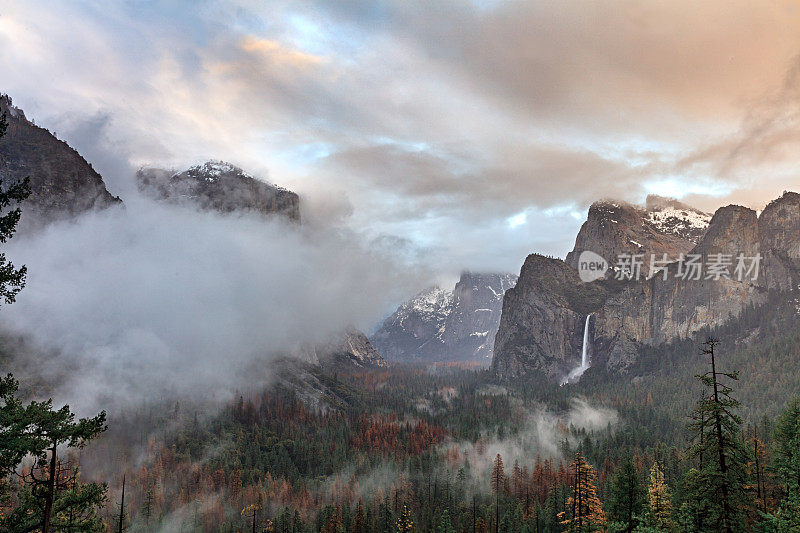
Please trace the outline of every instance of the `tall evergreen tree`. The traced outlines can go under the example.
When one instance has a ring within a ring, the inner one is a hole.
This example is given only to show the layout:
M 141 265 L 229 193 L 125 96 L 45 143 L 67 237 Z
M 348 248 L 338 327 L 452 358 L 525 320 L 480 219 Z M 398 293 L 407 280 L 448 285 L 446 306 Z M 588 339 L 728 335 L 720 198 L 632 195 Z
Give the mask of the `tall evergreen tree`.
M 800 496 L 800 397 L 796 396 L 790 401 L 785 409 L 775 421 L 775 426 L 773 431 L 774 467 L 786 489 L 787 495 L 794 496 Z
M 356 509 L 355 515 L 353 521 L 353 525 L 351 529 L 351 533 L 367 533 L 367 528 L 365 510 L 364 512 L 363 502 L 361 498 L 359 498 Z
M 703 460 L 686 474 L 687 500 L 694 509 L 697 518 L 696 527 L 700 530 L 723 531 L 727 533 L 740 530 L 745 527 L 745 509 L 748 503 L 746 491 L 747 477 L 747 453 L 741 437 L 742 420 L 736 412 L 740 404 L 733 396 L 733 390 L 724 380 L 738 381 L 738 374 L 734 372 L 723 372 L 718 369 L 717 339 L 709 338 L 703 345 L 701 353 L 708 358 L 710 370 L 704 374 L 696 376 L 708 392 L 697 404 L 690 428 L 694 434 L 694 443 L 690 450 L 692 456 Z
M 500 494 L 505 484 L 505 476 L 503 462 L 501 455 L 498 453 L 494 460 L 490 483 L 491 487 L 495 494 L 495 532 L 499 531 L 499 512 Z
M 649 509 L 648 518 L 649 525 L 661 531 L 669 531 L 674 529 L 674 522 L 672 514 L 672 500 L 671 493 L 660 468 L 658 462 L 654 462 L 650 472 L 648 486 L 648 505 Z
M 755 496 L 755 506 L 762 514 L 767 512 L 767 485 L 765 468 L 767 463 L 767 450 L 758 433 L 758 427 L 754 426 L 749 440 L 750 456 L 750 461 L 748 465 L 751 482 L 749 487 Z
M 409 533 L 415 531 L 415 525 L 412 518 L 410 509 L 404 504 L 401 510 L 400 515 L 397 521 L 397 527 L 396 531 L 399 533 Z
M 784 489 L 784 495 L 779 507 L 776 511 L 768 515 L 765 521 L 765 529 L 771 531 L 800 531 L 800 397 L 794 397 L 789 403 L 780 416 L 776 419 L 772 436 L 773 454 L 773 468 Z
M 610 482 L 608 499 L 609 519 L 624 524 L 624 531 L 631 533 L 636 527 L 644 509 L 644 496 L 639 475 L 631 457 L 628 455 L 614 474 Z

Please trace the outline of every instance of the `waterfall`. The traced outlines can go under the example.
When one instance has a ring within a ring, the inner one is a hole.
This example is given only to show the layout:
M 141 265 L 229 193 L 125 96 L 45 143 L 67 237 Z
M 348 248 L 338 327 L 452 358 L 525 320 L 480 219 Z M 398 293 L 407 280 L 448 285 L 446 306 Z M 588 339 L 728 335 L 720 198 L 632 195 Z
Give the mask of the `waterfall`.
M 585 370 L 589 365 L 588 354 L 589 330 L 589 322 L 591 315 L 590 313 L 586 318 L 585 322 L 583 338 L 582 352 L 581 365 Z
M 589 352 L 589 331 L 591 312 L 585 320 L 581 358 L 580 364 L 571 370 L 569 374 L 562 380 L 561 385 L 577 382 L 585 371 L 590 367 Z

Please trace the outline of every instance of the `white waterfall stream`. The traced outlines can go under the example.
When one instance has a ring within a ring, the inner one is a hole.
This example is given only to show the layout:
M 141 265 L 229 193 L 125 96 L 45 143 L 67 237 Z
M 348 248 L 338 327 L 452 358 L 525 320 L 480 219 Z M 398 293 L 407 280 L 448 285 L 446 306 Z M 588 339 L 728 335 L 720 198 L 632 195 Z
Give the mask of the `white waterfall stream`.
M 569 374 L 562 380 L 561 385 L 577 382 L 585 371 L 590 367 L 589 352 L 589 334 L 590 318 L 593 314 L 588 314 L 585 320 L 581 359 L 580 364 L 571 370 Z

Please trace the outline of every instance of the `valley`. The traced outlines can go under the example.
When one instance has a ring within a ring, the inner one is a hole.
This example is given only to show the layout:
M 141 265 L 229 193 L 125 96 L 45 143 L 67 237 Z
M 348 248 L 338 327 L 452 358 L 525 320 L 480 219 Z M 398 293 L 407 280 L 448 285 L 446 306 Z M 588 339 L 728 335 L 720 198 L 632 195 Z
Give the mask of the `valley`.
M 800 9 L 791 2 L 534 2 L 435 0 L 423 2 L 119 1 L 8 0 L 0 11 L 0 533 L 800 533 Z

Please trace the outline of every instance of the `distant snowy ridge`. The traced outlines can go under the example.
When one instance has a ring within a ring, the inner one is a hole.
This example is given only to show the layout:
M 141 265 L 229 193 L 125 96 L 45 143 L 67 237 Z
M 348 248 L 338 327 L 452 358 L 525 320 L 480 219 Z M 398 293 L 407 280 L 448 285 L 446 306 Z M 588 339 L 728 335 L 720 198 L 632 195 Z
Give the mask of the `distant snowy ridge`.
M 464 272 L 452 291 L 436 286 L 425 289 L 403 304 L 389 317 L 370 340 L 385 358 L 393 360 L 423 362 L 465 361 L 479 361 L 488 363 L 491 358 L 494 339 L 500 319 L 504 293 L 516 283 L 516 276 L 509 274 L 477 274 Z

